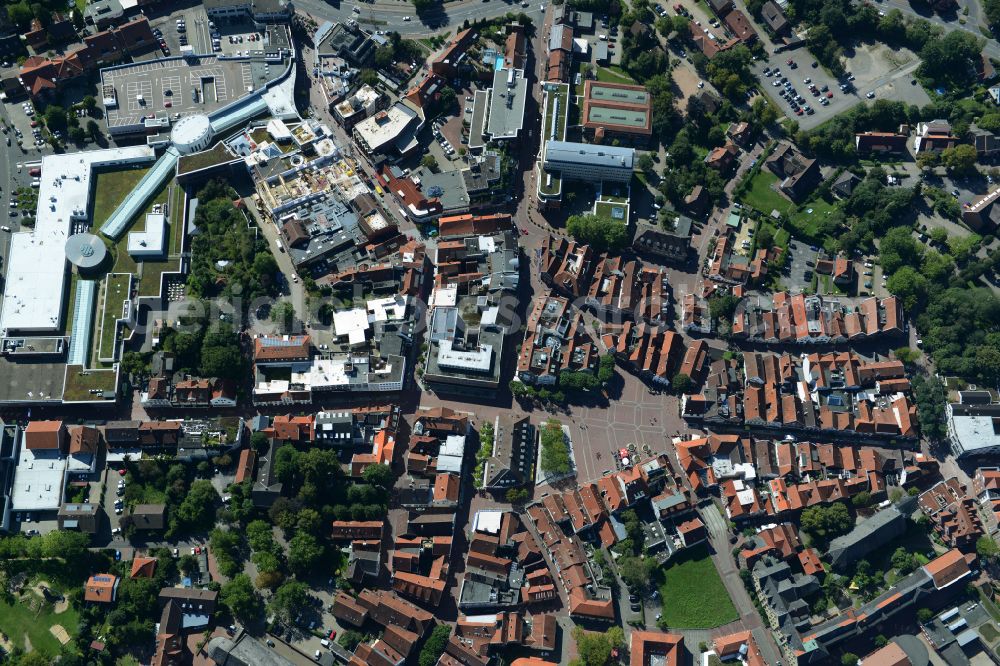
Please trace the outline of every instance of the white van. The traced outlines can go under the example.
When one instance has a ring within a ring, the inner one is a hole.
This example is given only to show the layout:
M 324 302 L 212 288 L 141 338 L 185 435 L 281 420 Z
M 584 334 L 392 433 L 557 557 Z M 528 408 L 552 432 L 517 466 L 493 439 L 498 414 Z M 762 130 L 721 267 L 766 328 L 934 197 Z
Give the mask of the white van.
M 600 34 L 598 38 L 602 41 L 607 41 L 608 37 L 606 34 Z

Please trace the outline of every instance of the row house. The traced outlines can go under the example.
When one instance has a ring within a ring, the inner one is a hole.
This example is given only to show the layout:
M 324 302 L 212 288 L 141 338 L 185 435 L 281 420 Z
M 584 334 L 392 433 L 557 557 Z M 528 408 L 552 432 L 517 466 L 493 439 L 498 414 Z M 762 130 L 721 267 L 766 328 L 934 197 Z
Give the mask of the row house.
M 154 377 L 149 380 L 147 390 L 140 393 L 140 401 L 143 407 L 149 409 L 180 408 L 216 408 L 235 407 L 237 403 L 237 384 L 231 380 L 216 378 L 209 379 L 186 376 L 182 380 L 169 377 Z
M 865 300 L 855 309 L 847 309 L 835 300 L 825 299 L 821 296 L 780 292 L 773 295 L 768 304 L 764 297 L 746 299 L 740 303 L 734 316 L 732 331 L 734 336 L 770 344 L 828 344 L 862 340 L 881 335 L 901 335 L 905 333 L 905 325 L 901 307 L 897 297 L 891 296 L 883 299 L 871 298 Z
M 598 349 L 585 330 L 585 323 L 579 310 L 573 308 L 566 298 L 549 294 L 534 298 L 518 360 L 517 378 L 526 384 L 545 386 L 556 385 L 560 373 L 566 371 L 595 371 L 598 363 Z
M 566 535 L 554 526 L 554 521 L 547 508 L 541 504 L 533 504 L 528 509 L 527 513 L 536 533 L 541 537 L 555 568 L 550 580 L 557 582 L 568 598 L 570 615 L 591 620 L 613 622 L 615 618 L 614 600 L 610 589 L 600 586 L 592 568 L 597 565 L 588 558 L 578 537 Z
M 707 301 L 696 296 L 693 292 L 688 292 L 683 298 L 681 302 L 681 316 L 682 328 L 689 333 L 694 333 L 711 334 L 713 329 L 712 320 Z
M 809 431 L 836 431 L 846 435 L 915 438 L 916 407 L 903 392 L 889 393 L 878 388 L 885 381 L 885 389 L 909 389 L 909 383 L 904 381 L 905 368 L 896 360 L 865 362 L 851 352 L 816 353 L 796 358 L 786 354 L 780 356 L 747 352 L 743 355 L 745 384 L 741 393 L 712 391 L 695 399 L 682 401 L 682 414 L 686 419 L 731 425 L 746 424 L 763 427 L 778 427 Z
M 605 347 L 612 352 L 617 360 L 632 372 L 644 380 L 663 387 L 669 386 L 671 380 L 679 365 L 683 343 L 680 335 L 666 328 L 650 326 L 644 322 L 636 323 L 628 321 L 621 325 L 605 325 L 602 340 Z
M 631 319 L 656 323 L 664 323 L 669 311 L 669 285 L 665 271 L 658 268 L 645 267 L 636 260 L 626 260 L 619 256 L 608 256 L 601 259 L 597 265 L 584 304 L 591 308 L 603 319 L 617 321 Z
M 478 663 L 487 664 L 496 653 L 507 648 L 524 648 L 540 652 L 550 652 L 555 648 L 558 628 L 555 614 L 530 615 L 520 611 L 472 616 L 459 616 L 455 626 L 455 631 L 450 641 L 469 650 L 484 661 Z

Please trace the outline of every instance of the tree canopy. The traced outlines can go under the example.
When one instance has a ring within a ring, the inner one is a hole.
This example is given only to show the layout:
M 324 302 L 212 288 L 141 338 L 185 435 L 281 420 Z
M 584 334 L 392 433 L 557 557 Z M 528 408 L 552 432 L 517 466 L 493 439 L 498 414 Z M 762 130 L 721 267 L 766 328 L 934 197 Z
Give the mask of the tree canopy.
M 568 447 L 559 421 L 555 419 L 549 419 L 542 429 L 540 437 L 541 449 L 541 467 L 552 474 L 564 474 L 571 471 L 571 463 Z
M 625 221 L 614 220 L 591 214 L 571 216 L 567 221 L 566 232 L 579 242 L 590 245 L 596 252 L 615 251 L 622 249 L 628 241 L 628 232 Z

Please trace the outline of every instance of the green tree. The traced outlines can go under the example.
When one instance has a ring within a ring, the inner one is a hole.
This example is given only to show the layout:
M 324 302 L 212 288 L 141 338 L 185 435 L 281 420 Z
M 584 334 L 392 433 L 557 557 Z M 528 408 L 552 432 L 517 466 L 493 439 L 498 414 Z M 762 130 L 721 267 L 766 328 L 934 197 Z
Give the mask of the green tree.
M 681 395 L 690 393 L 694 388 L 694 382 L 686 373 L 678 372 L 672 379 L 671 385 L 675 393 Z
M 992 561 L 996 559 L 1000 551 L 996 542 L 993 538 L 987 535 L 983 535 L 976 541 L 976 552 L 981 558 Z
M 233 616 L 245 623 L 251 623 L 260 617 L 262 608 L 261 600 L 255 589 L 248 575 L 240 573 L 222 586 L 219 592 L 219 601 L 230 610 Z
M 386 45 L 376 49 L 374 61 L 376 68 L 386 70 L 390 69 L 395 62 L 394 48 L 390 45 Z
M 122 356 L 120 364 L 120 369 L 128 376 L 138 378 L 144 377 L 149 371 L 149 364 L 141 353 L 133 351 L 127 351 Z
M 977 153 L 975 147 L 969 144 L 961 144 L 948 148 L 942 151 L 941 157 L 943 165 L 950 171 L 958 175 L 968 175 L 976 172 Z
M 270 321 L 275 324 L 278 330 L 282 334 L 288 334 L 293 331 L 295 324 L 295 311 L 294 307 L 290 301 L 281 301 L 273 306 L 270 311 L 269 316 Z
M 364 635 L 357 631 L 349 629 L 343 632 L 338 638 L 338 643 L 350 652 L 354 652 L 358 645 L 364 640 Z
M 916 404 L 921 433 L 932 442 L 942 441 L 947 433 L 944 420 L 947 399 L 944 384 L 936 377 L 917 373 L 911 376 L 911 387 Z
M 457 100 L 457 94 L 454 89 L 448 86 L 444 86 L 439 93 L 438 104 L 439 108 L 443 111 L 449 111 L 454 108 Z
M 652 156 L 647 152 L 643 152 L 638 156 L 637 165 L 638 169 L 644 173 L 649 174 L 653 173 L 655 166 Z
M 915 557 L 904 547 L 899 547 L 894 552 L 891 559 L 891 566 L 898 571 L 900 575 L 904 575 L 914 570 L 918 564 Z
M 324 549 L 314 535 L 304 532 L 299 532 L 289 541 L 288 564 L 292 572 L 304 577 L 317 565 L 324 555 Z
M 421 165 L 426 168 L 432 171 L 437 171 L 438 167 L 438 163 L 435 157 L 430 154 L 426 154 L 421 161 Z
M 852 504 L 856 507 L 863 508 L 871 506 L 873 499 L 871 493 L 867 491 L 861 491 L 852 498 Z
M 856 666 L 859 660 L 858 655 L 848 652 L 843 654 L 841 660 L 842 666 Z
M 387 491 L 392 485 L 394 480 L 394 476 L 390 467 L 384 464 L 374 464 L 366 467 L 362 473 L 363 480 L 370 485 Z
M 101 137 L 101 133 L 100 128 L 98 124 L 95 120 L 91 119 L 87 121 L 86 128 L 87 133 L 93 141 L 97 141 Z
M 904 266 L 916 267 L 920 265 L 920 259 L 922 255 L 923 249 L 913 237 L 911 229 L 906 227 L 896 227 L 889 230 L 883 238 L 879 246 L 880 262 L 885 272 L 891 275 Z
M 624 555 L 617 560 L 618 571 L 622 579 L 631 591 L 641 594 L 649 589 L 650 584 L 657 567 L 656 559 L 650 557 L 640 558 L 633 555 Z
M 597 378 L 602 384 L 606 384 L 615 376 L 615 359 L 610 353 L 600 357 Z
M 509 488 L 505 495 L 507 502 L 514 504 L 523 504 L 529 497 L 529 491 L 525 488 Z
M 213 329 L 206 333 L 200 355 L 200 374 L 205 377 L 216 377 L 232 379 L 240 379 L 243 373 L 243 361 L 237 335 L 232 329 L 221 325 L 216 325 Z
M 215 510 L 219 500 L 219 495 L 209 480 L 198 480 L 193 482 L 183 500 L 172 512 L 170 518 L 170 533 L 198 531 L 210 529 L 215 521 Z
M 731 294 L 727 293 L 719 296 L 714 296 L 708 300 L 710 316 L 715 321 L 729 324 L 732 320 L 739 302 L 738 298 Z
M 185 574 L 190 574 L 198 570 L 199 566 L 197 558 L 193 555 L 186 553 L 179 558 L 178 563 L 178 569 Z
M 75 126 L 70 128 L 68 134 L 69 138 L 76 143 L 82 143 L 86 138 L 87 134 L 83 128 L 79 126 Z
M 251 435 L 251 448 L 258 454 L 263 454 L 268 450 L 270 443 L 268 436 L 261 432 L 257 431 Z
M 572 666 L 605 666 L 610 663 L 613 650 L 624 646 L 624 633 L 621 627 L 613 626 L 603 633 L 588 632 L 579 626 L 575 626 L 572 631 L 572 635 L 577 646 L 578 658 L 570 662 Z
M 419 654 L 418 662 L 419 666 L 433 666 L 437 663 L 444 651 L 451 633 L 451 627 L 444 624 L 440 624 L 435 627 L 430 636 L 425 643 Z
M 941 244 L 945 244 L 948 239 L 948 234 L 946 230 L 942 227 L 935 227 L 930 231 L 929 235 L 932 240 L 936 243 Z
M 769 249 L 773 246 L 774 240 L 774 234 L 771 227 L 762 224 L 758 228 L 754 237 L 758 249 Z
M 67 562 L 75 563 L 86 554 L 89 543 L 89 535 L 79 532 L 58 530 L 47 533 L 43 538 L 43 553 L 45 557 L 54 558 L 60 558 Z
M 578 391 L 591 391 L 595 390 L 599 387 L 600 383 L 597 377 L 589 371 L 577 371 L 565 370 L 559 374 L 558 380 L 560 388 L 567 390 Z
M 886 285 L 888 291 L 898 297 L 907 311 L 913 310 L 918 304 L 925 301 L 928 288 L 927 278 L 915 267 L 907 265 L 901 267 L 888 278 Z
M 853 521 L 845 503 L 836 502 L 827 506 L 819 505 L 808 508 L 802 512 L 800 522 L 801 529 L 819 540 L 827 540 L 849 531 L 853 526 Z
M 543 428 L 540 436 L 541 446 L 541 465 L 544 470 L 554 474 L 563 474 L 571 472 L 571 462 L 568 447 L 559 421 L 555 419 L 550 419 Z
M 294 581 L 287 581 L 277 589 L 268 606 L 269 612 L 273 614 L 279 622 L 287 624 L 309 606 L 308 586 L 304 582 Z
M 628 232 L 625 221 L 614 220 L 590 214 L 571 216 L 567 221 L 566 232 L 578 241 L 590 245 L 596 252 L 615 251 L 622 249 L 628 241 Z
M 22 1 L 18 3 L 7 6 L 8 17 L 13 24 L 20 28 L 24 29 L 28 27 L 33 17 L 33 13 L 27 3 Z
M 95 97 L 91 95 L 86 95 L 82 100 L 82 105 L 85 110 L 89 113 L 93 111 L 97 108 L 97 101 Z
M 919 622 L 923 624 L 928 622 L 934 615 L 933 611 L 928 608 L 922 608 L 917 611 L 917 617 Z
M 67 116 L 65 108 L 57 105 L 51 105 L 46 108 L 44 116 L 45 123 L 51 132 L 67 130 Z

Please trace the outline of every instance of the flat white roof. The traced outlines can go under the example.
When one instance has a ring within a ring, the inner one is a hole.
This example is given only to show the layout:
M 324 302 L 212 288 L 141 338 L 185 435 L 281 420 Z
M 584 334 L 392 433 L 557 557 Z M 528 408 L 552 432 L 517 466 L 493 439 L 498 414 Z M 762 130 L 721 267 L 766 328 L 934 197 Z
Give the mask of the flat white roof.
M 350 385 L 350 378 L 345 367 L 348 359 L 344 357 L 330 359 L 314 359 L 309 368 L 301 372 L 293 373 L 293 381 L 299 382 L 308 386 L 313 389 L 319 389 Z
M 33 450 L 22 447 L 19 457 L 12 492 L 12 509 L 16 511 L 51 510 L 58 509 L 61 503 L 66 467 L 66 460 L 60 457 L 58 450 Z
M 445 339 L 439 342 L 437 358 L 438 365 L 443 368 L 451 368 L 465 371 L 482 372 L 490 372 L 492 365 L 492 345 L 485 344 L 474 350 L 454 350 L 452 341 Z
M 267 132 L 277 141 L 286 141 L 292 138 L 291 132 L 285 123 L 279 119 L 271 119 L 267 125 Z
M 334 329 L 337 336 L 346 336 L 350 344 L 362 344 L 365 340 L 365 333 L 369 326 L 368 314 L 365 309 L 357 308 L 350 310 L 334 312 Z
M 393 106 L 362 121 L 355 126 L 354 131 L 361 136 L 371 151 L 376 152 L 388 144 L 397 140 L 413 120 L 417 118 L 416 113 L 400 102 Z
M 489 534 L 497 534 L 500 530 L 503 512 L 496 510 L 484 510 L 476 513 L 474 520 L 473 530 L 479 532 L 485 532 Z
M 439 455 L 463 456 L 466 442 L 466 437 L 463 435 L 448 435 L 444 444 L 439 447 Z
M 367 301 L 367 307 L 369 314 L 369 320 L 372 322 L 397 321 L 405 318 L 409 297 L 401 294 L 386 298 Z
M 439 285 L 432 290 L 429 307 L 454 307 L 457 303 L 457 285 L 454 284 L 441 287 Z
M 75 153 L 43 156 L 42 161 L 35 229 L 12 234 L 0 324 L 1 331 L 55 331 L 60 328 L 68 263 L 65 258 L 64 248 L 74 220 L 87 220 L 92 168 L 139 161 L 145 158 L 152 160 L 155 156 L 154 150 L 146 145 Z
M 128 233 L 127 250 L 130 255 L 141 256 L 160 256 L 165 252 L 166 226 L 166 216 L 161 213 L 148 213 L 145 219 L 145 228 L 140 231 L 132 231 Z

